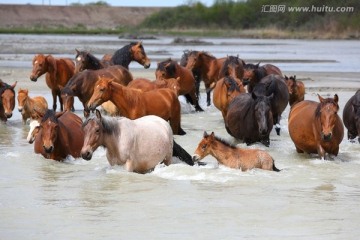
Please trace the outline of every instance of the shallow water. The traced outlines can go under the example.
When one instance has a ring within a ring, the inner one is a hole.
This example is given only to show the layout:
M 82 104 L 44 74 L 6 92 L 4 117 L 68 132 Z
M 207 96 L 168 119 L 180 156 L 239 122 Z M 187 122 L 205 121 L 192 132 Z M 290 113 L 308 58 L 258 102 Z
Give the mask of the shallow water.
M 360 188 L 360 144 L 349 142 L 345 137 L 340 146 L 340 153 L 330 161 L 322 161 L 315 155 L 297 154 L 287 131 L 287 117 L 290 108 L 286 108 L 281 123 L 281 136 L 277 136 L 274 131 L 270 134 L 271 144 L 269 148 L 256 144 L 249 147 L 265 149 L 272 155 L 278 168 L 283 169 L 279 173 L 260 170 L 243 172 L 218 165 L 213 157 L 203 159 L 208 165 L 190 167 L 174 159 L 176 163 L 168 167 L 160 165 L 151 173 L 143 175 L 125 172 L 121 167 L 110 168 L 103 148 L 96 151 L 91 161 L 69 158 L 63 163 L 48 160 L 32 152 L 34 147 L 26 142 L 28 126 L 22 126 L 20 113 L 15 109 L 14 116 L 5 124 L 0 122 L 0 239 L 286 239 L 357 239 L 359 234 L 360 214 L 359 206 Z M 216 43 L 231 42 L 232 46 L 220 45 L 199 47 L 218 54 L 236 51 L 243 55 L 277 59 L 293 59 L 295 52 L 314 60 L 318 51 L 333 48 L 327 55 L 323 55 L 321 59 L 337 61 L 325 63 L 308 63 L 293 62 L 286 65 L 277 64 L 286 72 L 314 71 L 314 64 L 325 72 L 327 64 L 331 64 L 327 72 L 335 72 L 334 66 L 347 66 L 346 72 L 359 72 L 358 68 L 343 59 L 353 59 L 353 53 L 360 50 L 347 51 L 356 44 L 352 41 L 325 41 L 205 39 Z M 231 141 L 235 141 L 225 131 L 221 114 L 214 106 L 206 107 L 204 92 L 199 103 L 206 109 L 204 113 L 196 113 L 182 99 L 182 124 L 187 135 L 174 137 L 189 153 L 193 153 L 205 130 Z M 32 53 L 27 55 L 6 53 L 15 61 L 4 57 L 0 62 L 1 78 L 5 81 L 13 81 L 12 76 L 19 76 L 7 70 L 15 65 L 15 69 L 25 76 L 19 79 L 17 88 L 25 85 L 30 87 L 40 83 L 28 83 L 29 57 Z M 305 82 L 306 86 L 314 86 L 306 93 L 306 99 L 317 100 L 317 92 L 324 96 L 339 95 L 340 115 L 346 102 L 360 86 L 357 78 L 352 89 L 338 89 L 326 83 Z M 165 50 L 179 58 L 183 50 L 192 47 L 165 45 L 170 39 L 144 41 L 145 50 L 149 46 L 153 53 Z M 79 48 L 89 46 L 88 42 L 105 41 L 102 37 L 69 37 L 78 43 L 85 41 Z M 49 90 L 43 84 L 34 90 L 34 95 L 41 94 L 51 103 Z M 18 48 L 35 41 L 33 36 L 20 36 L 24 43 Z M 144 74 L 148 71 L 153 75 L 154 64 L 150 70 L 142 70 L 135 64 L 135 74 Z M 0 36 L 2 43 L 14 41 L 14 36 Z M 259 52 L 258 47 L 272 49 L 273 53 Z M 64 37 L 45 36 L 50 42 Z M 76 113 L 81 114 L 81 105 L 76 102 Z M 169 55 L 160 56 L 149 54 L 150 58 L 165 58 Z M 278 44 L 284 47 L 277 51 Z M 239 147 L 248 147 L 239 142 Z M 344 49 L 338 49 L 340 42 Z M 22 60 L 27 66 L 21 65 Z M 106 40 L 111 42 L 108 35 Z

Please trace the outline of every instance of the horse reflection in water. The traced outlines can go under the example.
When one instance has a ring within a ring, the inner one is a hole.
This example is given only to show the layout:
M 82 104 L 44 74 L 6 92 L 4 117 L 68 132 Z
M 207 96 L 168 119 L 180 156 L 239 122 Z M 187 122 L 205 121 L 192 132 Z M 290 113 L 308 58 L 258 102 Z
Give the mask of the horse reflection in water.
M 204 132 L 203 138 L 198 145 L 193 156 L 193 161 L 198 161 L 202 159 L 208 155 L 212 155 L 219 163 L 231 168 L 240 169 L 243 171 L 246 171 L 255 168 L 259 168 L 265 170 L 277 171 L 281 171 L 275 167 L 273 158 L 265 151 L 258 149 L 245 149 L 239 148 L 215 136 L 214 131 L 210 135 Z
M 344 129 L 342 121 L 338 115 L 339 106 L 338 105 L 338 97 L 336 93 L 334 98 L 322 98 L 319 94 L 318 96 L 320 103 L 308 100 L 301 101 L 293 106 L 289 114 L 288 127 L 290 136 L 295 145 L 297 153 L 317 153 L 320 158 L 324 159 L 326 153 L 331 154 L 336 156 L 339 151 L 339 147 L 344 135 Z
M 85 120 L 83 127 L 85 134 L 85 140 L 81 152 L 81 156 L 86 160 L 91 160 L 94 151 L 101 145 L 107 149 L 106 155 L 110 165 L 123 165 L 128 172 L 146 173 L 154 169 L 154 167 L 160 163 L 167 165 L 171 164 L 173 155 L 178 157 L 190 165 L 194 165 L 190 155 L 173 140 L 172 130 L 167 122 L 161 118 L 153 115 L 143 117 L 133 120 L 123 117 L 103 117 L 99 110 L 95 110 L 96 113 Z

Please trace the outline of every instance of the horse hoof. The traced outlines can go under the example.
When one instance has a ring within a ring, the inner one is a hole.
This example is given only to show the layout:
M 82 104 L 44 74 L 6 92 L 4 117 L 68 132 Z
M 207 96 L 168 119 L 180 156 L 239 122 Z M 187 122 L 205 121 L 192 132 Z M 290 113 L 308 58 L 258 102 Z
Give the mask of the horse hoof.
M 277 128 L 275 129 L 278 136 L 280 136 L 280 128 Z
M 182 129 L 179 130 L 177 135 L 186 135 L 186 132 Z

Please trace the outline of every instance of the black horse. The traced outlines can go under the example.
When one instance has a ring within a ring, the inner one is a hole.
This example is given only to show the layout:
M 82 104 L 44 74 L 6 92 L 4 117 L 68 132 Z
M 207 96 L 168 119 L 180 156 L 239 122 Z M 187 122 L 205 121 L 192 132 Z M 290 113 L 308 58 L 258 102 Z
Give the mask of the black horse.
M 270 140 L 269 136 L 271 131 L 273 127 L 273 120 L 271 108 L 271 100 L 273 97 L 273 95 L 267 96 L 263 94 L 259 95 L 254 92 L 252 93 L 247 93 L 241 94 L 234 98 L 234 100 L 230 103 L 225 121 L 227 129 L 230 135 L 231 135 L 237 139 L 242 140 L 248 145 L 252 144 L 256 142 L 260 142 L 268 147 L 270 144 Z
M 359 136 L 358 140 L 360 144 L 360 90 L 358 90 L 347 102 L 345 105 L 343 112 L 343 120 L 344 124 L 348 131 L 347 135 L 349 140 L 351 140 Z

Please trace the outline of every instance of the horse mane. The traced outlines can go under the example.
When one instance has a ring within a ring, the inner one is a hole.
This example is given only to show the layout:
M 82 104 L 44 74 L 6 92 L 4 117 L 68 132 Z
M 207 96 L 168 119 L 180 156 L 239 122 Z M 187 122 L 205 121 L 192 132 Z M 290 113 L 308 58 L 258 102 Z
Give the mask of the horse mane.
M 158 64 L 157 70 L 164 71 L 171 77 L 175 78 L 176 70 L 176 62 L 170 58 L 167 59 L 163 61 Z M 167 65 L 170 64 L 167 68 L 164 67 Z
M 255 68 L 254 71 L 256 79 L 260 80 L 265 77 L 267 73 L 266 74 L 266 69 L 263 67 L 257 67 L 259 68 Z
M 85 119 L 82 125 L 82 129 L 83 128 L 91 121 L 96 121 L 99 125 L 101 124 L 104 133 L 107 134 L 113 134 L 118 135 L 119 131 L 118 120 L 120 118 L 116 117 L 101 116 L 101 120 L 98 118 L 97 118 L 95 114 L 92 114 L 92 115 Z
M 233 144 L 226 140 L 219 137 L 215 136 L 215 139 L 225 145 L 233 149 L 236 149 L 237 148 L 236 145 Z
M 47 119 L 51 119 L 49 120 L 55 123 L 58 123 L 58 120 L 55 115 L 55 111 L 54 111 L 50 109 L 48 109 L 43 117 L 41 121 L 41 123 L 45 122 Z
M 320 117 L 321 111 L 322 108 L 327 104 L 332 104 L 336 106 L 338 108 L 339 108 L 338 104 L 335 102 L 333 98 L 327 98 L 322 101 L 324 102 L 320 102 L 317 107 L 315 111 L 315 116 L 316 118 Z
M 114 53 L 110 61 L 114 64 L 117 65 L 121 65 L 127 69 L 131 61 L 132 56 L 131 55 L 131 50 L 130 52 L 131 47 L 137 44 L 136 42 L 132 42 L 119 49 Z
M 219 72 L 219 75 L 226 76 L 228 75 L 228 71 L 227 66 L 231 63 L 237 63 L 237 57 L 232 56 L 228 56 L 224 62 Z
M 101 61 L 92 54 L 88 52 L 82 51 L 84 52 L 79 52 L 81 53 L 77 55 L 84 54 L 85 54 L 88 61 L 90 65 L 91 65 L 98 69 L 102 67 L 101 62 Z
M 240 92 L 240 88 L 239 87 L 236 83 L 233 77 L 229 76 L 226 76 L 224 79 L 224 83 L 226 82 L 228 83 L 230 87 L 229 86 L 228 92 L 232 92 L 235 91 L 235 90 Z
M 197 53 L 199 53 L 204 55 L 213 59 L 215 59 L 217 58 L 208 52 L 204 51 L 199 52 L 195 51 L 192 52 Z

